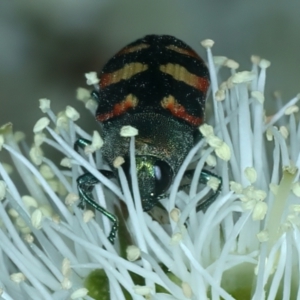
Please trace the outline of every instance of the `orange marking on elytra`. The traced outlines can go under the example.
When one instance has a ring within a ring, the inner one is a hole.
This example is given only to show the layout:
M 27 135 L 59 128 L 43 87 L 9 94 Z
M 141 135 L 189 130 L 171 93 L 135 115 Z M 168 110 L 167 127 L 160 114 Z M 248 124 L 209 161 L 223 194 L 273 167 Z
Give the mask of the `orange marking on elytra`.
M 99 85 L 100 83 L 100 88 L 102 89 L 111 84 L 111 83 L 113 79 L 113 73 L 105 73 L 101 75 L 100 81 Z
M 196 76 L 191 79 L 191 85 L 197 89 L 205 93 L 208 90 L 209 86 L 209 82 L 206 78 L 202 77 L 201 77 Z
M 171 50 L 180 54 L 183 54 L 197 59 L 202 61 L 202 60 L 196 52 L 191 49 L 187 49 L 181 48 L 177 46 L 173 45 L 169 45 L 165 47 L 170 50 Z
M 169 97 L 164 97 L 162 101 L 161 102 L 161 106 L 165 109 L 169 110 L 170 111 L 172 115 L 176 116 L 178 118 L 182 119 L 195 126 L 198 126 L 203 123 L 203 119 L 202 118 L 193 116 L 188 113 L 182 105 L 178 103 L 176 99 L 171 95 L 167 96 Z
M 116 103 L 111 111 L 106 113 L 100 114 L 97 115 L 96 119 L 101 122 L 107 121 L 110 118 L 119 116 L 123 114 L 130 109 L 135 108 L 138 104 L 138 100 L 134 95 L 130 94 L 128 95 L 127 95 L 125 99 L 118 103 Z
M 149 48 L 149 45 L 144 43 L 143 43 L 133 46 L 126 47 L 119 51 L 116 55 L 117 56 L 123 55 L 125 54 L 137 52 L 142 50 L 145 49 Z

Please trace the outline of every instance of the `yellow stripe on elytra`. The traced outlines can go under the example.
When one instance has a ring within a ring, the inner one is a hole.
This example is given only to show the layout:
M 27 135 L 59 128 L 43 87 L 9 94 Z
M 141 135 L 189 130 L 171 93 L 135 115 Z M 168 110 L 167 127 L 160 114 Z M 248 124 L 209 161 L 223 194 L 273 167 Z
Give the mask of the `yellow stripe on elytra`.
M 135 63 L 131 63 L 124 65 L 124 67 L 114 72 L 110 73 L 103 73 L 100 79 L 100 86 L 101 88 L 105 88 L 107 86 L 112 84 L 117 83 L 122 80 L 127 80 L 139 73 L 146 71 L 149 67 L 145 64 L 134 62 Z
M 171 75 L 175 80 L 182 81 L 187 84 L 203 92 L 206 92 L 207 88 L 208 88 L 209 84 L 208 80 L 206 78 L 200 77 L 194 74 L 190 73 L 187 69 L 182 66 L 178 64 L 175 64 L 169 63 L 165 65 L 161 65 L 159 69 L 160 69 L 161 72 Z

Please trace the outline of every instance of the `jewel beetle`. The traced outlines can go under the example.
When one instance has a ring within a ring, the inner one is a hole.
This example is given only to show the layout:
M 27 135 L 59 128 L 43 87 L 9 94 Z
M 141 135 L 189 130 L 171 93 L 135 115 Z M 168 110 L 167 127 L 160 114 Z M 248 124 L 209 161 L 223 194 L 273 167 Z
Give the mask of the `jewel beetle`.
M 174 178 L 185 158 L 193 146 L 202 138 L 198 128 L 204 120 L 206 93 L 210 84 L 209 72 L 207 66 L 198 54 L 182 41 L 172 36 L 164 35 L 148 35 L 126 46 L 108 61 L 100 74 L 99 88 L 91 93 L 98 103 L 96 118 L 101 126 L 101 134 L 105 143 L 101 149 L 103 157 L 113 170 L 113 161 L 119 156 L 124 158 L 126 162 L 122 166 L 129 182 L 131 177 L 130 173 L 129 148 L 130 138 L 120 137 L 120 131 L 123 126 L 129 125 L 139 130 L 135 140 L 136 170 L 143 210 L 149 212 L 167 192 L 172 183 Z M 118 221 L 116 217 L 94 201 L 91 196 L 91 190 L 98 181 L 93 175 L 87 173 L 80 176 L 77 180 L 79 193 L 82 205 L 87 202 L 106 216 L 114 223 L 108 238 L 113 244 L 118 227 Z M 215 199 L 221 188 L 221 178 L 208 171 L 203 170 L 200 176 L 200 182 L 205 183 L 213 176 L 220 179 L 219 187 L 212 196 L 199 206 L 197 210 L 205 208 Z M 76 149 L 85 147 L 90 142 L 84 139 L 79 139 L 75 144 Z M 102 171 L 107 175 L 107 171 Z

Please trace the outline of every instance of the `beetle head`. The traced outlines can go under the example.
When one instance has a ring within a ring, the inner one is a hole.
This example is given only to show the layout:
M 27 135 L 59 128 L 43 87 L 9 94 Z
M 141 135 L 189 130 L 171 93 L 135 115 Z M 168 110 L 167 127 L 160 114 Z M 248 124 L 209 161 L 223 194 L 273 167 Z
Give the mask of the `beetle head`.
M 154 156 L 141 155 L 143 156 L 136 156 L 136 170 L 139 189 L 142 202 L 143 210 L 146 211 L 150 210 L 154 206 L 155 206 L 160 199 L 164 197 L 172 182 L 173 181 L 174 173 L 172 169 L 168 163 Z M 130 163 L 127 159 L 123 166 L 128 182 L 132 183 L 131 182 L 131 178 Z

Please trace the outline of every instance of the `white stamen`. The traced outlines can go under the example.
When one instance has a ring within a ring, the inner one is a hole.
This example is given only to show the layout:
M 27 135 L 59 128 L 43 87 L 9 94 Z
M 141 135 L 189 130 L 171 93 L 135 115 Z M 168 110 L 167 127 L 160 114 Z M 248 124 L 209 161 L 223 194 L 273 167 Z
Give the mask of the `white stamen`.
M 145 296 L 149 295 L 151 292 L 151 288 L 146 286 L 141 286 L 137 285 L 133 287 L 134 290 L 136 294 L 140 295 Z
M 119 156 L 117 157 L 116 157 L 113 163 L 113 165 L 115 168 L 119 168 L 122 164 L 124 164 L 125 161 L 123 157 Z
M 99 83 L 99 78 L 98 80 L 97 73 L 95 72 L 88 72 L 90 73 L 86 73 L 85 76 L 87 80 L 87 82 L 86 80 L 87 85 L 94 85 Z
M 29 154 L 31 159 L 34 163 L 36 165 L 41 165 L 43 160 L 42 161 L 43 157 L 43 153 L 40 147 L 37 147 L 35 146 L 31 148 Z
M 182 282 L 181 285 L 183 292 L 185 296 L 185 297 L 190 298 L 192 298 L 193 293 L 190 285 L 186 282 Z
M 289 132 L 287 128 L 284 126 L 280 126 L 279 131 L 282 135 L 285 140 L 289 135 Z
M 242 71 L 237 73 L 232 76 L 232 82 L 235 84 L 243 83 L 251 81 L 255 78 L 255 74 L 251 73 L 253 72 L 246 71 Z
M 67 106 L 66 109 L 66 116 L 72 120 L 72 121 L 76 121 L 80 118 L 80 114 L 75 110 L 76 109 L 70 106 Z
M 94 114 L 95 114 L 98 106 L 96 102 L 93 100 L 91 99 L 87 101 L 85 107 Z
M 39 99 L 40 105 L 39 107 L 43 113 L 47 113 L 50 109 L 50 107 L 51 101 L 49 99 L 43 98 L 41 99 Z
M 69 193 L 65 199 L 65 204 L 69 206 L 73 205 L 75 203 L 79 200 L 79 196 L 77 194 L 73 193 Z
M 257 100 L 260 104 L 263 104 L 265 100 L 265 98 L 263 94 L 264 93 L 262 93 L 259 91 L 252 91 L 251 94 L 251 96 Z
M 179 220 L 181 212 L 178 208 L 173 208 L 170 213 L 170 216 L 173 221 L 177 223 Z
M 94 212 L 90 210 L 86 210 L 85 212 L 84 210 L 83 217 L 83 222 L 86 223 L 90 222 L 90 220 L 91 220 L 95 217 L 95 213 Z
M 70 264 L 71 264 L 69 259 L 65 258 L 64 257 L 62 264 L 62 272 L 63 276 L 68 277 L 70 276 L 71 272 L 71 268 Z
M 294 105 L 287 107 L 284 113 L 286 114 L 284 115 L 290 115 L 298 112 L 299 111 L 299 107 L 297 105 Z
M 260 242 L 263 243 L 261 242 L 266 242 L 268 240 L 269 236 L 267 231 L 262 231 L 258 233 L 257 232 L 257 237 Z
M 4 143 L 4 139 L 3 135 L 0 135 L 0 152 L 2 149 L 2 147 Z
M 218 101 L 222 101 L 225 100 L 225 91 L 223 89 L 219 89 L 216 93 L 215 95 L 215 99 Z
M 42 228 L 42 224 L 40 223 L 42 223 L 43 215 L 41 210 L 40 209 L 36 209 L 36 211 L 35 209 L 31 216 L 31 220 L 33 227 L 37 229 L 41 229 Z
M 90 101 L 91 96 L 90 95 L 90 91 L 85 88 L 79 87 L 78 89 L 77 87 L 76 94 L 76 98 L 80 101 L 84 102 L 85 104 L 89 99 Z
M 64 277 L 61 283 L 61 285 L 62 289 L 67 290 L 71 289 L 72 285 L 72 283 L 69 278 Z M 75 297 L 74 299 L 76 299 Z
M 256 55 L 252 55 L 251 58 L 251 62 L 254 64 L 258 65 L 260 63 L 261 59 L 260 57 Z
M 211 135 L 209 135 L 206 139 L 207 143 L 212 147 L 214 148 L 218 148 L 222 147 L 223 143 L 224 143 L 219 137 Z
M 201 44 L 204 48 L 212 48 L 214 44 L 214 41 L 210 39 L 206 39 L 202 41 Z
M 40 147 L 44 142 L 46 138 L 46 135 L 44 133 L 40 132 L 34 135 L 34 144 L 36 147 Z
M 255 169 L 251 167 L 247 167 L 245 170 L 245 174 L 250 183 L 253 184 L 255 181 L 256 183 L 257 177 L 257 173 Z
M 26 207 L 29 208 L 33 207 L 34 208 L 38 208 L 38 202 L 33 197 L 26 195 L 21 197 L 23 198 L 22 199 Z
M 72 300 L 84 297 L 88 294 L 88 290 L 85 288 L 81 288 L 77 290 L 71 294 L 71 298 Z
M 266 214 L 268 208 L 266 203 L 264 202 L 258 202 L 254 207 L 252 217 L 253 221 L 263 220 Z
M 23 275 L 25 274 L 19 273 L 13 273 L 15 274 L 11 274 L 10 277 L 11 280 L 16 283 L 21 283 L 21 282 L 26 280 L 25 276 Z
M 139 259 L 141 254 L 141 252 L 139 248 L 133 245 L 131 245 L 127 247 L 126 251 L 127 255 L 127 259 L 130 261 L 135 261 Z
M 271 62 L 265 59 L 261 59 L 259 63 L 259 67 L 263 69 L 264 69 L 268 68 L 271 64 Z
M 209 136 L 214 135 L 214 130 L 212 126 L 207 124 L 204 124 L 200 126 L 199 129 L 201 133 L 204 137 L 208 137 Z
M 70 158 L 66 157 L 62 159 L 60 163 L 60 165 L 67 168 L 71 168 L 72 166 L 72 162 Z
M 224 67 L 225 66 L 231 69 L 235 70 L 239 68 L 239 64 L 235 61 L 231 59 L 227 59 L 224 63 Z
M 46 117 L 42 117 L 44 118 L 39 119 L 36 123 L 33 129 L 34 134 L 35 133 L 38 133 L 45 129 L 50 123 L 50 120 Z
M 121 128 L 120 135 L 123 137 L 130 137 L 138 135 L 138 130 L 135 128 L 131 126 L 124 126 Z
M 219 65 L 220 66 L 224 65 L 225 61 L 227 61 L 227 57 L 223 56 L 213 56 L 213 60 L 215 65 Z
M 173 234 L 172 239 L 171 237 L 171 242 L 172 244 L 176 244 L 180 242 L 182 239 L 182 234 L 178 232 L 178 233 Z
M 217 163 L 216 157 L 213 155 L 208 155 L 206 161 L 205 161 L 208 166 L 215 167 Z
M 6 192 L 6 187 L 7 187 L 6 183 L 2 180 L 0 180 L 0 201 L 1 201 L 5 198 Z
M 218 157 L 225 161 L 229 161 L 231 156 L 231 152 L 229 147 L 224 141 L 221 146 L 215 149 L 215 152 Z

